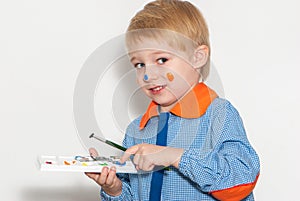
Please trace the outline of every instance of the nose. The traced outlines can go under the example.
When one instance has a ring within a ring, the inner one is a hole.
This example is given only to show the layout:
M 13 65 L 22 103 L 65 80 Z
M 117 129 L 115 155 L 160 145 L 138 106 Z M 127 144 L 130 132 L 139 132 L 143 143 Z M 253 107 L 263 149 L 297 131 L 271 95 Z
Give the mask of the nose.
M 143 78 L 144 82 L 151 82 L 151 81 L 156 79 L 158 78 L 157 69 L 155 68 L 158 68 L 154 65 L 147 65 L 146 67 L 145 65 L 145 70 Z
M 143 80 L 146 81 L 148 81 L 149 78 L 147 74 L 144 74 Z

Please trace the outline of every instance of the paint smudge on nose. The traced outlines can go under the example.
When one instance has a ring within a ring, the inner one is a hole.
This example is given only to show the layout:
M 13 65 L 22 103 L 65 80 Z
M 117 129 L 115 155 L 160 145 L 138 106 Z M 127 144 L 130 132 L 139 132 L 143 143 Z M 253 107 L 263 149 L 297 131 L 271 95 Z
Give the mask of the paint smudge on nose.
M 149 75 L 145 74 L 143 79 L 146 81 L 148 80 L 148 76 Z
M 174 79 L 174 75 L 172 73 L 168 72 L 166 75 L 169 81 L 173 81 Z

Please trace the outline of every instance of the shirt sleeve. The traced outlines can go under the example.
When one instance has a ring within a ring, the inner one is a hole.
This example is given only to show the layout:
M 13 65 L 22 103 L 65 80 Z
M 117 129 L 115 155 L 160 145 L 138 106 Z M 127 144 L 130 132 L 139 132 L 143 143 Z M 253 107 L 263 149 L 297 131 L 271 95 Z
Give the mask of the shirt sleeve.
M 205 143 L 201 148 L 194 148 L 186 149 L 179 164 L 179 171 L 196 183 L 201 190 L 210 194 L 220 200 L 241 200 L 248 196 L 252 191 L 256 183 L 259 173 L 259 159 L 257 154 L 248 141 L 242 121 L 236 109 L 227 101 L 222 107 L 214 108 L 211 113 L 211 120 Z

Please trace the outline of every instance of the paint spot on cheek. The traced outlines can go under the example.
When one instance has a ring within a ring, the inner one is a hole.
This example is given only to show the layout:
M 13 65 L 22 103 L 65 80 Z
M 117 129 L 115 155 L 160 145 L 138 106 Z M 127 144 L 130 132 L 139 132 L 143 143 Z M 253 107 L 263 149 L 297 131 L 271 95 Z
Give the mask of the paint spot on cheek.
M 174 79 L 174 75 L 173 74 L 169 72 L 169 73 L 166 74 L 167 77 L 169 81 L 173 81 Z

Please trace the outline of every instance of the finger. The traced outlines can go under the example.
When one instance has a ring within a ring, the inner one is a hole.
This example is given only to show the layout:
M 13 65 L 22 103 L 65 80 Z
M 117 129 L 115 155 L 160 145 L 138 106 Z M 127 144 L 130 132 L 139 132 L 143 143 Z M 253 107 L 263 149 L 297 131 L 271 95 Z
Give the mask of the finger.
M 133 159 L 133 163 L 138 166 L 142 171 L 143 168 L 143 156 L 139 154 L 136 154 Z
M 85 172 L 85 176 L 86 175 L 90 178 L 96 181 L 97 181 L 100 175 L 101 174 L 97 173 Z
M 152 159 L 146 156 L 141 156 L 139 161 L 139 165 L 140 169 L 142 169 L 144 171 L 149 171 L 153 169 L 155 165 L 154 165 L 153 161 L 150 160 Z
M 140 166 L 142 170 L 147 171 L 148 171 L 152 170 L 154 166 L 152 162 L 148 160 L 147 161 L 144 157 L 144 159 L 140 161 L 140 165 L 138 166 Z
M 143 169 L 141 170 L 146 171 L 152 171 L 154 169 L 155 165 L 151 164 L 149 165 L 144 165 Z
M 115 182 L 116 172 L 116 166 L 115 168 L 114 166 L 110 168 L 107 179 L 106 180 L 106 185 L 110 186 L 113 185 L 114 180 Z
M 131 155 L 135 154 L 139 149 L 139 146 L 137 145 L 135 145 L 131 147 L 126 150 L 123 155 L 120 159 L 120 163 L 123 163 L 129 159 Z
M 106 182 L 108 174 L 108 168 L 107 167 L 103 167 L 101 172 L 100 177 L 99 177 L 97 182 L 102 186 L 102 185 L 106 184 Z
M 89 147 L 89 152 L 90 156 L 96 157 L 99 156 L 99 155 L 96 149 L 92 147 L 90 149 Z

